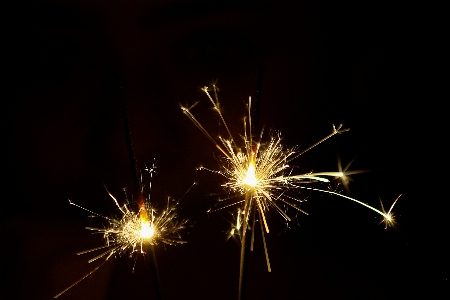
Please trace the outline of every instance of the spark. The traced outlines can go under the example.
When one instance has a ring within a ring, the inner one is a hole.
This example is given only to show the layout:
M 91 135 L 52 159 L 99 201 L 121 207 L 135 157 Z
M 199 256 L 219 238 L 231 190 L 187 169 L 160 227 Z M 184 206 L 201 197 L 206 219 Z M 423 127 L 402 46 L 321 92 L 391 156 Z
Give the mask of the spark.
M 227 240 L 232 237 L 234 238 L 239 237 L 240 239 L 241 225 L 242 227 L 241 220 L 242 216 L 241 218 L 242 213 L 240 209 L 239 207 L 237 211 L 234 215 L 233 213 L 231 214 L 232 218 L 232 221 L 230 221 L 231 229 L 227 232 L 228 234 Z
M 253 232 L 255 226 L 249 226 L 249 219 L 251 215 L 258 216 L 263 226 L 262 234 L 265 246 L 264 232 L 269 233 L 269 227 L 267 221 L 267 213 L 271 210 L 275 210 L 287 221 L 293 220 L 282 207 L 287 206 L 306 214 L 298 205 L 303 201 L 295 196 L 288 195 L 291 190 L 306 189 L 329 194 L 354 201 L 374 211 L 383 217 L 383 221 L 388 225 L 393 222 L 391 210 L 395 203 L 391 207 L 388 212 L 377 209 L 361 201 L 339 193 L 317 188 L 310 185 L 320 182 L 329 183 L 329 177 L 340 177 L 344 179 L 353 172 L 346 172 L 350 164 L 343 169 L 339 163 L 339 172 L 311 172 L 297 175 L 293 175 L 294 167 L 289 164 L 290 162 L 334 136 L 350 130 L 333 125 L 331 133 L 309 147 L 301 151 L 296 147 L 288 148 L 283 145 L 280 133 L 270 134 L 267 140 L 263 140 L 264 134 L 263 130 L 258 137 L 254 138 L 254 134 L 251 130 L 251 97 L 247 106 L 248 116 L 244 118 L 244 132 L 241 136 L 242 142 L 240 147 L 234 138 L 221 111 L 217 94 L 218 90 L 215 84 L 202 88 L 224 126 L 228 137 L 219 136 L 215 138 L 209 133 L 192 113 L 191 111 L 198 102 L 191 106 L 181 106 L 182 111 L 195 125 L 214 145 L 224 156 L 219 157 L 220 165 L 220 170 L 209 169 L 203 166 L 198 168 L 223 176 L 225 180 L 222 186 L 231 194 L 235 195 L 239 200 L 216 209 L 214 211 L 235 205 L 239 207 L 235 224 L 229 234 L 233 235 L 240 230 L 241 242 L 245 240 L 245 233 L 250 227 Z M 268 268 L 270 272 L 270 265 L 266 254 Z M 253 213 L 255 209 L 257 214 Z
M 394 213 L 392 211 L 393 208 L 396 203 L 402 195 L 401 193 L 395 200 L 387 212 L 385 210 L 382 202 L 380 198 L 380 201 L 381 207 L 385 217 L 384 217 L 380 223 L 381 224 L 382 222 L 385 226 L 385 230 L 386 229 L 391 226 L 394 227 L 395 227 L 396 223 L 396 221 Z
M 339 178 L 347 194 L 347 195 L 351 195 L 350 189 L 349 186 L 350 181 L 354 180 L 349 176 L 352 175 L 369 172 L 369 170 L 358 170 L 348 171 L 349 168 L 356 158 L 356 156 L 348 162 L 346 166 L 343 169 L 339 153 L 337 158 L 338 166 L 338 171 L 339 175 L 335 178 Z
M 91 275 L 103 265 L 111 258 L 128 253 L 129 257 L 137 259 L 137 255 L 146 253 L 151 247 L 160 243 L 171 245 L 187 243 L 181 239 L 180 233 L 186 226 L 187 220 L 179 220 L 177 212 L 178 203 L 171 198 L 167 198 L 166 206 L 160 211 L 150 204 L 150 197 L 144 197 L 142 192 L 138 194 L 137 211 L 133 209 L 133 205 L 129 200 L 125 189 L 126 200 L 123 205 L 120 205 L 116 198 L 106 189 L 119 212 L 118 216 L 111 217 L 103 216 L 81 206 L 69 200 L 69 203 L 94 215 L 106 221 L 107 225 L 103 228 L 91 227 L 86 227 L 86 229 L 102 234 L 105 241 L 104 245 L 77 253 L 79 255 L 101 251 L 102 252 L 87 261 L 90 263 L 103 259 L 101 264 L 54 297 L 57 298 L 86 278 Z M 153 170 L 146 169 L 151 173 Z

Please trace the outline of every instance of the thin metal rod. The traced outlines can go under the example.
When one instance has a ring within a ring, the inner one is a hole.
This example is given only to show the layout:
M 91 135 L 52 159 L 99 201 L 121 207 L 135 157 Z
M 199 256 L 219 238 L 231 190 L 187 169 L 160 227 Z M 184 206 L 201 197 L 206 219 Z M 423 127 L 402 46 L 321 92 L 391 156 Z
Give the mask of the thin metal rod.
M 261 130 L 259 127 L 260 126 L 259 121 L 260 123 L 259 117 L 260 119 L 260 106 L 262 95 L 262 82 L 264 71 L 264 67 L 260 66 L 258 71 L 256 83 L 256 91 L 254 99 L 252 101 L 252 107 L 251 116 L 252 120 L 251 129 L 252 139 L 258 135 Z
M 150 259 L 151 269 L 156 298 L 158 300 L 162 300 L 162 294 L 158 269 L 157 264 L 156 256 L 154 247 L 155 246 L 151 245 L 148 248 L 148 255 Z
M 119 93 L 123 120 L 127 146 L 128 150 L 131 167 L 132 175 L 136 190 L 138 194 L 138 201 L 143 201 L 143 191 L 139 177 L 139 172 L 138 165 L 134 150 L 130 123 L 128 117 L 125 98 L 125 94 L 122 82 L 119 80 Z M 152 276 L 155 291 L 156 299 L 158 300 L 162 300 L 161 284 L 160 283 L 159 274 L 157 266 L 156 257 L 153 245 L 149 245 L 147 249 L 148 254 L 150 261 L 150 268 Z M 139 203 L 139 205 L 143 205 L 143 203 Z
M 241 241 L 240 264 L 239 285 L 239 289 L 238 300 L 243 300 L 244 299 L 246 283 L 247 271 L 247 262 L 246 258 L 248 255 L 248 250 L 246 244 L 246 240 L 248 239 L 246 234 L 248 225 L 250 212 L 252 207 L 252 198 L 253 196 L 251 191 L 248 191 L 245 195 L 245 203 L 244 208 L 242 234 Z
M 139 171 L 137 161 L 134 150 L 131 129 L 127 111 L 124 88 L 121 80 L 119 80 L 119 94 L 122 114 L 124 129 L 126 137 L 126 142 L 130 161 L 133 180 L 136 190 L 140 192 L 141 190 L 139 176 Z

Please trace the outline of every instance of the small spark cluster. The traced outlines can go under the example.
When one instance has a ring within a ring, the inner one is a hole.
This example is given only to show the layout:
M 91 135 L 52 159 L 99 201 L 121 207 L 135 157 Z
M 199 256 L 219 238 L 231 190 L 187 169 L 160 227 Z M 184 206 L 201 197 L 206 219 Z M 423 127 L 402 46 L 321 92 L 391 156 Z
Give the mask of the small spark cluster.
M 115 198 L 108 192 L 110 196 L 114 201 L 121 214 L 118 218 L 105 217 L 94 213 L 96 215 L 107 220 L 109 225 L 104 228 L 99 228 L 85 227 L 87 229 L 102 233 L 106 242 L 105 246 L 85 251 L 77 254 L 83 254 L 104 248 L 108 248 L 108 250 L 96 257 L 89 260 L 89 263 L 106 256 L 107 259 L 115 254 L 122 254 L 126 252 L 130 252 L 130 256 L 135 253 L 145 253 L 145 244 L 156 245 L 160 242 L 171 245 L 181 244 L 186 242 L 181 240 L 180 231 L 185 228 L 186 221 L 178 221 L 176 210 L 177 203 L 171 205 L 171 199 L 169 198 L 166 206 L 163 210 L 159 212 L 155 209 L 140 195 L 138 201 L 139 209 L 137 213 L 129 207 L 132 207 L 128 201 L 121 207 Z M 71 202 L 75 206 L 79 206 Z
M 69 203 L 107 221 L 107 225 L 103 228 L 86 227 L 86 229 L 103 234 L 105 245 L 80 252 L 76 255 L 80 255 L 103 250 L 100 254 L 88 260 L 89 264 L 103 258 L 103 262 L 87 274 L 54 297 L 57 298 L 77 284 L 92 274 L 97 270 L 112 257 L 122 255 L 129 252 L 129 258 L 139 254 L 144 254 L 148 251 L 153 251 L 149 248 L 160 243 L 174 245 L 186 243 L 181 237 L 180 232 L 186 228 L 187 220 L 179 220 L 177 212 L 177 207 L 178 203 L 172 199 L 168 198 L 166 206 L 161 210 L 157 210 L 150 202 L 150 197 L 144 198 L 142 188 L 137 199 L 137 211 L 132 209 L 132 205 L 127 196 L 124 204 L 120 205 L 116 198 L 107 190 L 109 195 L 114 202 L 120 213 L 118 217 L 109 217 L 100 215 L 69 200 Z

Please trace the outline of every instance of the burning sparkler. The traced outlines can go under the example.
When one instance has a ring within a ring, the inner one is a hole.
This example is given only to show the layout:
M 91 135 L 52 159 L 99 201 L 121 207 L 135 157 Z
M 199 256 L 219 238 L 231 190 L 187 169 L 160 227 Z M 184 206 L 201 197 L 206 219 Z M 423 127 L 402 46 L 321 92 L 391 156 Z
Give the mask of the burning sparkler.
M 197 103 L 190 107 L 180 106 L 183 112 L 221 152 L 224 156 L 220 158 L 221 165 L 219 170 L 214 170 L 203 167 L 198 169 L 204 169 L 223 176 L 226 181 L 221 185 L 228 191 L 240 199 L 222 206 L 216 210 L 235 205 L 239 206 L 235 224 L 230 232 L 230 236 L 239 233 L 241 240 L 241 259 L 240 268 L 239 299 L 243 293 L 242 289 L 245 255 L 246 233 L 248 229 L 252 229 L 251 250 L 252 250 L 256 215 L 260 220 L 263 241 L 268 271 L 271 271 L 268 253 L 265 241 L 264 231 L 269 234 L 269 228 L 266 215 L 271 208 L 276 211 L 287 221 L 291 221 L 291 218 L 279 204 L 284 204 L 306 214 L 298 205 L 303 201 L 287 193 L 297 189 L 306 189 L 330 194 L 351 200 L 371 209 L 381 215 L 386 225 L 393 224 L 392 209 L 397 199 L 386 213 L 385 209 L 379 210 L 351 197 L 331 191 L 317 188 L 310 184 L 320 182 L 329 182 L 328 177 L 341 177 L 348 175 L 340 168 L 339 172 L 331 172 L 309 173 L 297 175 L 292 175 L 293 167 L 288 164 L 296 158 L 334 136 L 350 129 L 343 129 L 341 125 L 333 128 L 331 133 L 313 145 L 302 151 L 298 151 L 296 147 L 287 149 L 282 143 L 282 139 L 279 133 L 272 134 L 267 141 L 263 141 L 263 130 L 255 140 L 255 134 L 252 130 L 252 103 L 250 97 L 247 109 L 249 114 L 244 120 L 244 132 L 242 136 L 243 142 L 242 146 L 238 146 L 221 112 L 218 97 L 218 90 L 215 84 L 210 85 L 212 86 L 201 88 L 212 104 L 213 108 L 218 114 L 227 132 L 228 138 L 220 137 L 214 138 L 193 115 L 191 110 Z M 253 225 L 249 225 L 251 215 L 253 218 Z
M 80 279 L 58 294 L 53 298 L 57 298 L 67 291 L 92 274 L 108 261 L 112 257 L 129 253 L 129 257 L 137 258 L 137 255 L 153 251 L 152 247 L 160 243 L 171 245 L 182 244 L 186 242 L 181 239 L 180 233 L 186 226 L 186 220 L 179 220 L 177 214 L 177 207 L 178 203 L 172 199 L 168 198 L 166 206 L 161 210 L 157 210 L 150 202 L 150 196 L 144 197 L 142 191 L 139 194 L 137 204 L 137 211 L 133 209 L 133 206 L 128 199 L 127 194 L 125 190 L 126 200 L 124 204 L 120 205 L 116 198 L 107 190 L 109 195 L 113 201 L 120 214 L 116 217 L 108 217 L 100 215 L 90 210 L 76 204 L 69 200 L 69 203 L 90 213 L 97 217 L 107 221 L 107 226 L 100 228 L 86 227 L 86 229 L 103 234 L 106 244 L 102 246 L 77 253 L 79 255 L 100 251 L 103 252 L 87 261 L 91 263 L 98 260 L 103 259 L 102 263 Z M 153 169 L 145 169 L 152 175 Z

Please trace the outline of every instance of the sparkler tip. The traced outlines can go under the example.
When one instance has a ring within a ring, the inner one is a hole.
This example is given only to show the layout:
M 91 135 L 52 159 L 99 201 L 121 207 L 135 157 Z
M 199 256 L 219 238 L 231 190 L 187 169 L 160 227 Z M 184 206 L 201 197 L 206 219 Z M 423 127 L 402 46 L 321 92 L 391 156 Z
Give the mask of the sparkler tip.
M 393 212 L 392 211 L 393 208 L 396 203 L 402 195 L 401 193 L 395 200 L 387 212 L 386 212 L 380 199 L 381 206 L 383 213 L 383 217 L 384 217 L 382 221 L 385 225 L 385 229 L 387 229 L 389 227 L 394 227 L 396 224 L 395 216 Z
M 338 134 L 349 131 L 351 129 L 349 128 L 342 129 L 343 125 L 344 124 L 340 124 L 336 127 L 333 123 L 333 132 L 332 130 L 333 135 Z

